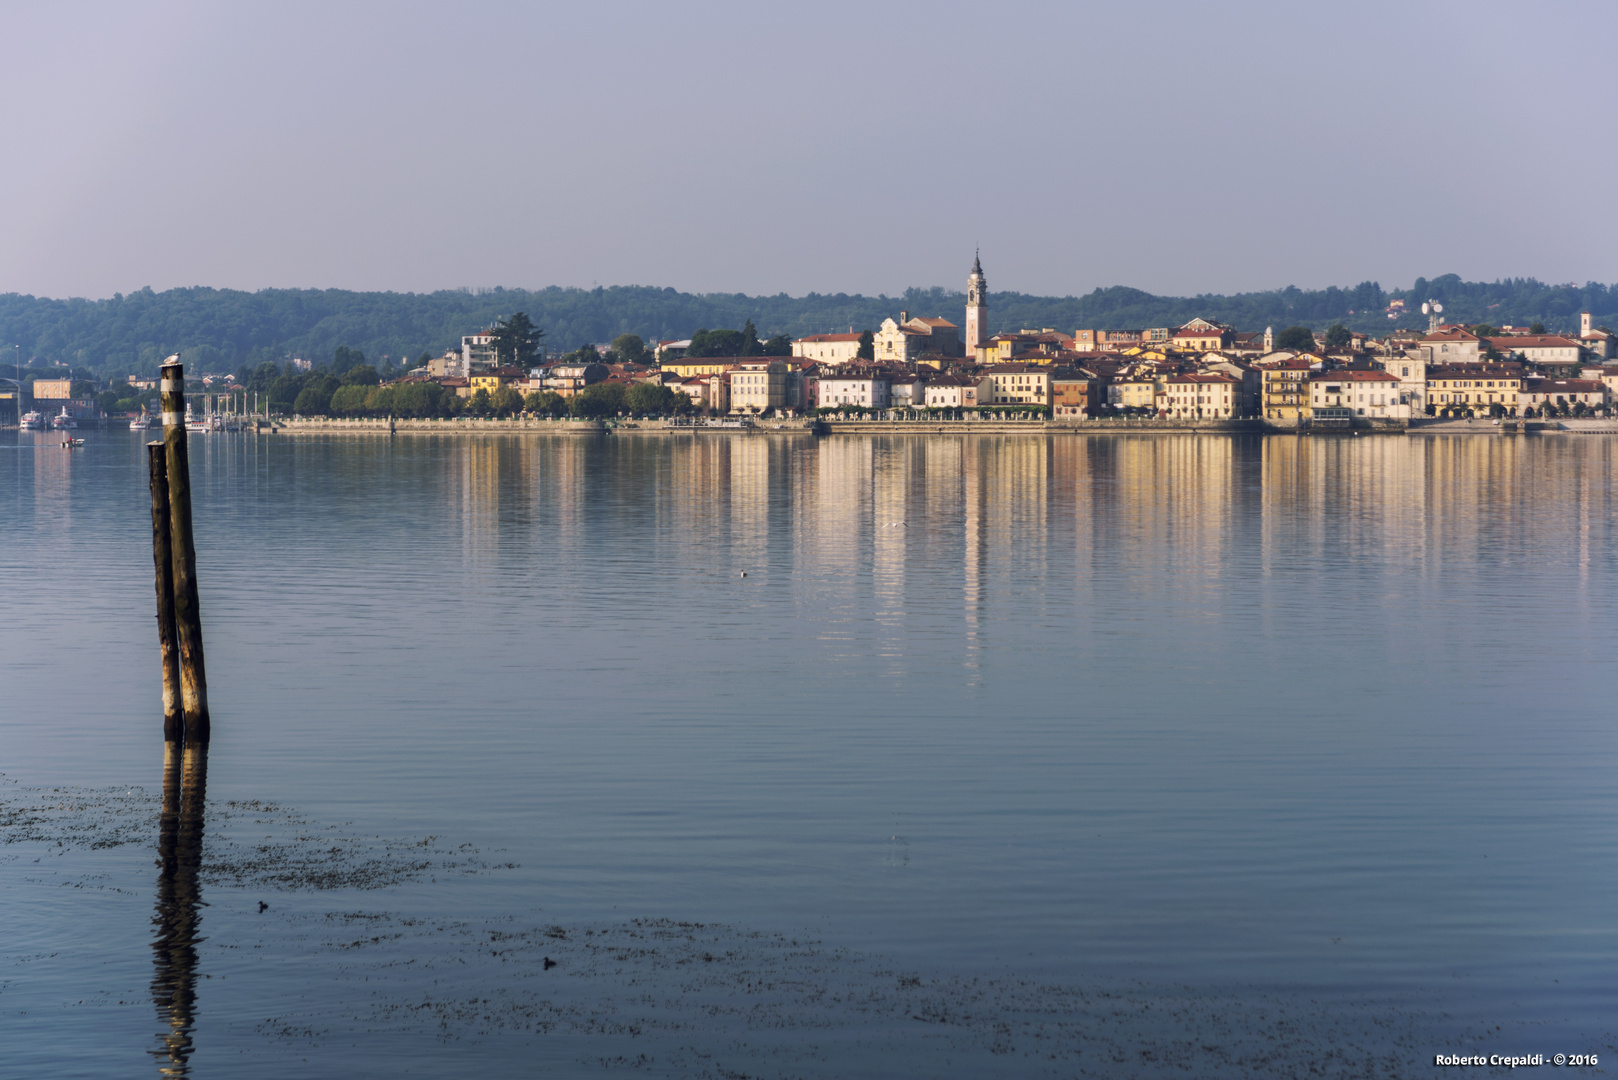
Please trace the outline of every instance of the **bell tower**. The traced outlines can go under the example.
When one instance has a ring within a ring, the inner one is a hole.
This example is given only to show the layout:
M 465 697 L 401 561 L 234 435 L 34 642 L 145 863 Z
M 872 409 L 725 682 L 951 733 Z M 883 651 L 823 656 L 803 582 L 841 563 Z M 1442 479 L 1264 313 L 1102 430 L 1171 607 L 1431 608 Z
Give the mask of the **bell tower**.
M 987 339 L 987 285 L 978 256 L 975 252 L 974 265 L 968 279 L 964 347 L 969 358 L 975 356 L 977 348 L 984 344 Z

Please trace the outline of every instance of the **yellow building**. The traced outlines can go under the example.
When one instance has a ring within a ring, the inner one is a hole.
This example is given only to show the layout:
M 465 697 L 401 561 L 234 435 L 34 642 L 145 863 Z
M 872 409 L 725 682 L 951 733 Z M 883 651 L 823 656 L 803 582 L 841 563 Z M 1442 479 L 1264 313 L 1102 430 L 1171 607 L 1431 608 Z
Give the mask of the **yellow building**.
M 1122 351 L 1121 356 L 1133 360 L 1142 361 L 1161 362 L 1177 358 L 1173 352 L 1162 347 L 1142 346 L 1136 346 Z
M 1014 362 L 1048 365 L 1058 362 L 1061 353 L 1073 351 L 1075 339 L 1050 327 L 999 333 L 976 347 L 976 358 L 980 364 L 994 364 Z
M 469 378 L 470 392 L 474 394 L 481 389 L 487 391 L 491 397 L 501 389 L 515 388 L 527 378 L 519 369 L 508 367 L 484 371 L 473 375 Z
M 1605 386 L 1609 401 L 1618 400 L 1618 372 L 1611 372 L 1603 371 L 1601 379 Z
M 32 385 L 32 396 L 36 399 L 64 400 L 72 398 L 71 388 L 72 384 L 71 379 L 36 379 Z
M 761 412 L 770 408 L 783 408 L 786 403 L 787 362 L 777 359 L 752 359 L 743 361 L 729 372 L 730 412 Z
M 1143 408 L 1156 412 L 1158 407 L 1158 398 L 1162 390 L 1162 384 L 1155 378 L 1148 376 L 1133 376 L 1128 378 L 1116 379 L 1108 386 L 1108 405 L 1126 408 Z
M 717 357 L 683 358 L 663 362 L 660 366 L 660 370 L 677 374 L 683 379 L 701 375 L 721 374 L 736 363 L 736 358 Z
M 1308 418 L 1311 414 L 1310 395 L 1308 380 L 1311 370 L 1311 362 L 1301 356 L 1288 359 L 1256 364 L 1261 374 L 1260 405 L 1262 416 L 1267 419 L 1295 421 Z
M 1502 407 L 1508 415 L 1515 415 L 1519 405 L 1518 397 L 1523 385 L 1523 369 L 1519 364 L 1432 364 L 1427 371 L 1427 403 L 1435 412 L 1458 407 L 1487 412 L 1495 405 Z
M 978 405 L 1005 405 L 1024 404 L 1045 406 L 1049 404 L 1050 368 L 1030 363 L 996 364 L 984 370 L 978 392 Z
M 1200 352 L 1218 351 L 1229 348 L 1234 340 L 1234 332 L 1229 328 L 1199 318 L 1177 329 L 1170 340 L 1175 348 L 1187 351 Z

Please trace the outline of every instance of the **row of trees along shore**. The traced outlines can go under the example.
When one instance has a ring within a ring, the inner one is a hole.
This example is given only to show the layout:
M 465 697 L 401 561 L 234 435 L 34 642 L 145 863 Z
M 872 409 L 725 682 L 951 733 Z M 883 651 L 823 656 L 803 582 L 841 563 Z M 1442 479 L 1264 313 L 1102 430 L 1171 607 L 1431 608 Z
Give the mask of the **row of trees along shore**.
M 301 374 L 266 361 L 253 370 L 239 369 L 236 382 L 247 391 L 266 394 L 269 411 L 308 416 L 363 417 L 371 416 L 426 417 L 542 415 L 584 417 L 688 413 L 694 408 L 689 396 L 656 383 L 597 383 L 566 399 L 553 391 L 537 391 L 524 395 L 513 389 L 479 390 L 464 398 L 432 381 L 383 382 L 391 370 L 378 371 L 359 350 L 339 345 L 330 364 Z M 697 330 L 687 355 L 707 357 L 790 356 L 792 341 L 783 334 L 761 342 L 751 319 L 739 330 Z M 544 332 L 522 311 L 496 323 L 491 336 L 498 362 L 524 371 L 539 361 Z M 589 363 L 604 360 L 645 364 L 653 359 L 639 335 L 624 334 L 615 339 L 605 357 L 589 344 L 561 357 L 561 363 Z
M 349 371 L 341 379 L 319 369 L 303 375 L 277 375 L 269 391 L 269 412 L 304 416 L 433 418 L 474 417 L 505 417 L 521 414 L 593 418 L 628 413 L 633 415 L 685 413 L 693 408 L 689 396 L 654 383 L 598 383 L 567 399 L 551 390 L 522 394 L 511 387 L 492 392 L 482 388 L 464 398 L 432 381 L 412 381 L 381 385 L 369 365 Z

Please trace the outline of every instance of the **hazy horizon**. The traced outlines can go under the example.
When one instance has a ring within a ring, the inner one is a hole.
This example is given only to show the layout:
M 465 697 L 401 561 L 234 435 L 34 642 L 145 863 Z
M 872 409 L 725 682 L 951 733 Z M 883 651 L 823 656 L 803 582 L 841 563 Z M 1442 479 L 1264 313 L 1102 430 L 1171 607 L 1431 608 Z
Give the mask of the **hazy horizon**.
M 783 295 L 789 300 L 845 295 L 851 299 L 904 301 L 909 291 L 926 292 L 936 288 L 964 294 L 964 286 L 943 284 L 915 285 L 892 292 L 855 292 L 848 290 L 810 290 L 795 293 L 783 290 L 769 293 L 743 290 L 711 290 L 700 292 L 665 285 L 634 282 L 604 282 L 593 285 L 552 283 L 536 286 L 501 284 L 482 286 L 444 286 L 420 289 L 356 289 L 339 285 L 321 286 L 271 284 L 253 288 L 197 283 L 152 289 L 158 293 L 196 288 L 253 293 L 279 291 L 334 291 L 368 294 L 425 296 L 441 292 L 464 292 L 474 295 L 487 295 L 497 291 L 539 293 L 551 288 L 591 292 L 595 289 L 655 289 L 674 288 L 683 296 L 742 296 L 758 299 L 772 299 Z M 1160 300 L 1195 300 L 1203 296 L 1231 298 L 1279 291 L 1297 283 L 1290 282 L 1277 285 L 1222 293 L 1212 290 L 1178 293 L 1150 293 Z M 96 296 L 31 294 L 37 299 L 49 301 L 80 300 L 95 302 L 129 296 L 139 288 Z M 1041 300 L 1082 299 L 1095 290 L 1078 293 L 1033 293 L 1022 290 L 991 290 L 991 294 L 1015 292 L 1019 295 Z M 1381 280 L 1380 284 L 1387 293 L 1410 291 L 1414 281 L 1393 283 Z M 1541 283 L 1550 286 L 1584 287 L 1592 282 L 1548 282 L 1541 279 Z M 1529 275 L 1503 275 L 1489 281 L 1527 279 Z M 1356 283 L 1344 282 L 1322 283 L 1321 288 L 1336 284 L 1345 288 Z M 1417 275 L 1432 282 L 1441 275 Z M 1118 281 L 1112 285 L 1128 288 L 1139 288 Z M 23 295 L 20 290 L 8 290 L 5 295 Z M 1618 282 L 1593 282 L 1607 287 Z M 1307 291 L 1315 286 L 1298 286 Z
M 1169 297 L 1377 282 L 1390 289 L 1449 272 L 1473 281 L 1532 276 L 1548 283 L 1618 280 L 1618 226 L 1591 194 L 1618 161 L 1604 124 L 1618 75 L 1577 50 L 1614 39 L 1618 10 L 1591 2 L 1314 8 L 1276 3 L 980 6 L 957 4 L 766 9 L 730 3 L 671 6 L 611 2 L 586 9 L 494 3 L 442 9 L 424 4 L 228 8 L 175 3 L 18 11 L 7 22 L 14 60 L 2 72 L 14 165 L 0 172 L 0 292 L 87 298 L 188 286 L 418 292 L 460 287 L 594 287 L 648 282 L 690 293 L 902 295 L 907 287 L 960 289 L 979 245 L 992 290 L 1067 297 L 1118 284 Z

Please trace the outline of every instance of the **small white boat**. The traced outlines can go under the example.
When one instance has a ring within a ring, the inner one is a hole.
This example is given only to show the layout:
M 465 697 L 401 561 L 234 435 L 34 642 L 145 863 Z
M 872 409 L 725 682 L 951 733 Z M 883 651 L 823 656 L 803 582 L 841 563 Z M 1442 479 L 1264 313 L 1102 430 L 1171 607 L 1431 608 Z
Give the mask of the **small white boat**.
M 129 423 L 130 430 L 135 431 L 144 431 L 149 430 L 157 426 L 156 417 L 143 411 L 140 416 L 131 419 Z
M 196 416 L 188 403 L 185 418 L 185 427 L 188 434 L 207 434 L 211 432 L 212 428 L 207 418 Z
M 51 427 L 55 430 L 76 430 L 78 426 L 76 421 L 69 413 L 67 406 L 63 406 L 60 414 L 51 418 Z
M 70 437 L 64 439 L 61 445 L 64 448 L 77 448 L 82 447 L 86 444 L 84 438 Z
M 20 426 L 22 430 L 44 430 L 46 426 L 44 415 L 37 411 L 30 411 L 22 416 Z

